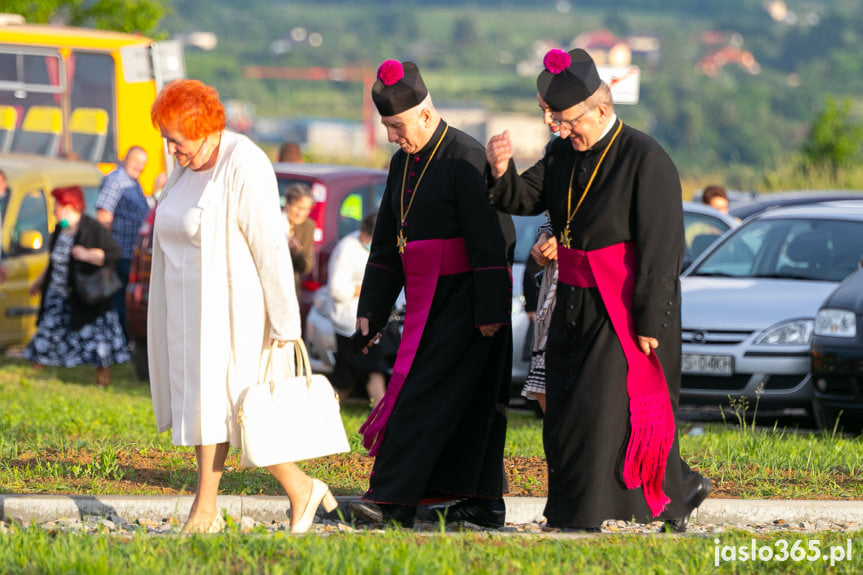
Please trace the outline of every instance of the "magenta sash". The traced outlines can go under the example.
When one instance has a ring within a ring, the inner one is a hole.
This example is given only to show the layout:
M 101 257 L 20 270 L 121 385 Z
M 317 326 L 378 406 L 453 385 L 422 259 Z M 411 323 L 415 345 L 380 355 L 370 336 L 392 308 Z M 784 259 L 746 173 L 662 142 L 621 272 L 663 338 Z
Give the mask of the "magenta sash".
M 584 251 L 558 247 L 559 282 L 580 287 L 597 287 L 625 356 L 628 367 L 626 384 L 629 401 L 631 429 L 622 475 L 628 489 L 643 487 L 644 496 L 653 516 L 658 516 L 670 501 L 662 490 L 666 463 L 674 438 L 675 424 L 664 374 L 656 354 L 645 355 L 638 346 L 632 311 L 632 303 L 637 265 L 637 252 L 633 242 L 624 242 L 596 250 Z
M 375 456 L 382 441 L 388 420 L 416 355 L 432 302 L 439 277 L 472 271 L 464 238 L 460 238 L 413 241 L 408 243 L 401 257 L 405 274 L 405 287 L 406 309 L 402 335 L 391 378 L 384 395 L 360 429 L 364 445 L 369 451 L 369 455 Z

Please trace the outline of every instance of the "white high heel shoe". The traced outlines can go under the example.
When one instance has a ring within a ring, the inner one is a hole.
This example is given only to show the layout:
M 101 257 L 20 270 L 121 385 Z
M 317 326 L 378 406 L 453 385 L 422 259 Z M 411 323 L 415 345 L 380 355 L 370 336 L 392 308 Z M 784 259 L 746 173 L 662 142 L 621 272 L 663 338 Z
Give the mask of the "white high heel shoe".
M 214 534 L 222 532 L 226 527 L 226 523 L 220 511 L 209 525 L 207 525 L 202 523 L 192 524 L 189 520 L 184 526 L 181 533 L 185 535 L 196 534 Z
M 326 484 L 316 479 L 312 479 L 312 488 L 310 496 L 305 508 L 296 523 L 291 525 L 291 533 L 295 534 L 299 534 L 307 532 L 313 523 L 319 505 L 323 505 L 326 512 L 331 512 L 337 507 L 338 503 Z

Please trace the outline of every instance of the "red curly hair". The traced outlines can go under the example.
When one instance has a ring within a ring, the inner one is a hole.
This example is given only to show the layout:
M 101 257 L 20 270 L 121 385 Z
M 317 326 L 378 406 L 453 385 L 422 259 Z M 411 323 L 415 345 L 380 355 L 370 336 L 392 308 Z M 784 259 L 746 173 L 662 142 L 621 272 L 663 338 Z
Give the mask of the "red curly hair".
M 197 80 L 182 79 L 173 81 L 163 88 L 157 96 L 151 108 L 151 121 L 156 128 L 177 129 L 188 139 L 197 140 L 224 129 L 226 125 L 225 111 L 215 89 Z
M 54 189 L 51 193 L 58 205 L 68 205 L 78 212 L 83 213 L 85 205 L 85 201 L 83 192 L 81 188 L 77 186 L 72 186 L 70 187 L 62 187 Z

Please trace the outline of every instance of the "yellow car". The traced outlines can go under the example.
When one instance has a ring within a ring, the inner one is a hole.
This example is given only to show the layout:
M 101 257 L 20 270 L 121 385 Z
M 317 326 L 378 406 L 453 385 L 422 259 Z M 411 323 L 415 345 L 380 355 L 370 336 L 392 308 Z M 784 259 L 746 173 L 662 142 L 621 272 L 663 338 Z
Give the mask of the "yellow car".
M 35 332 L 40 296 L 30 297 L 28 293 L 29 287 L 47 265 L 49 255 L 47 249 L 48 240 L 55 227 L 52 191 L 59 187 L 80 186 L 85 193 L 86 213 L 94 217 L 100 182 L 103 176 L 95 164 L 18 154 L 0 154 L 0 169 L 5 174 L 6 190 L 0 197 L 0 213 L 2 217 L 2 252 L 7 268 L 7 280 L 0 284 L 0 349 L 25 344 Z

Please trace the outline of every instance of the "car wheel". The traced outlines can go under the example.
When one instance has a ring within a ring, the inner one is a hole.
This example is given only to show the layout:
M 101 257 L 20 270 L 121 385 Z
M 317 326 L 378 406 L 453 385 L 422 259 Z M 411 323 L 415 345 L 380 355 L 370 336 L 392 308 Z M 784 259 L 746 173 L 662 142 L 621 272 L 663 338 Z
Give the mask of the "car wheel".
M 134 343 L 132 353 L 132 359 L 135 373 L 137 378 L 141 381 L 147 381 L 149 376 L 148 367 L 147 340 L 135 340 Z
M 813 397 L 812 403 L 814 418 L 819 429 L 829 432 L 836 430 L 840 432 L 857 433 L 861 431 L 861 424 L 863 424 L 863 419 L 859 414 L 852 411 L 850 413 L 844 410 L 838 410 L 825 406 L 817 397 Z

